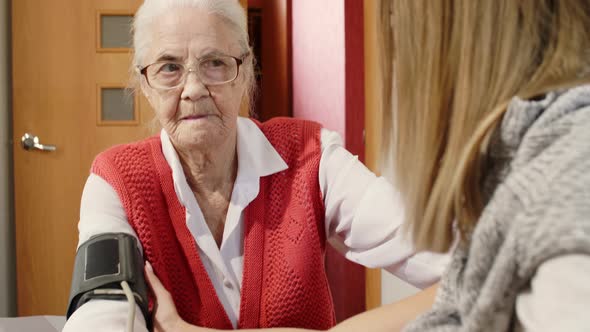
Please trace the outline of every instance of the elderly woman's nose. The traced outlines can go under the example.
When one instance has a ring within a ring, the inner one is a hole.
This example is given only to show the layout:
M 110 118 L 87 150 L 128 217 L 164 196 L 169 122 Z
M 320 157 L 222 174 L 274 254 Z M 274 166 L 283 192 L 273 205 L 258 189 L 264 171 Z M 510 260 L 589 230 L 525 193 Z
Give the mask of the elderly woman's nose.
M 187 76 L 181 96 L 182 99 L 186 99 L 197 100 L 204 97 L 211 95 L 208 89 L 201 81 L 198 76 L 191 73 L 190 72 Z

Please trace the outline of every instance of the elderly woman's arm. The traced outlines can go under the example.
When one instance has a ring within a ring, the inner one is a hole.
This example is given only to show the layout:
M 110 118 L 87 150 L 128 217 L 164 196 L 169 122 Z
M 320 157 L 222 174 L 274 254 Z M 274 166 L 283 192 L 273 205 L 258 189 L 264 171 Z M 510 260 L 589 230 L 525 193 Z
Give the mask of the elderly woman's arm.
M 405 324 L 414 319 L 419 315 L 432 306 L 438 285 L 434 285 L 423 291 L 413 296 L 398 302 L 380 307 L 376 309 L 352 317 L 331 329 L 331 331 L 338 332 L 355 332 L 359 331 L 384 332 L 390 332 L 401 331 Z M 176 331 L 197 332 L 214 331 L 218 330 L 194 326 L 189 324 L 181 319 L 177 312 L 171 296 L 155 274 L 149 263 L 147 263 L 145 271 L 147 279 L 156 298 L 156 309 L 153 316 L 154 328 L 157 332 Z M 284 332 L 307 331 L 303 329 L 289 328 L 273 328 L 272 331 L 277 332 Z M 245 331 L 262 331 L 260 330 L 242 330 Z
M 137 237 L 127 220 L 124 209 L 115 190 L 103 179 L 92 173 L 86 182 L 82 196 L 80 212 L 80 220 L 78 225 L 79 233 L 79 246 L 93 236 L 105 233 L 126 233 Z M 93 300 L 86 303 L 73 313 L 64 326 L 63 332 L 76 331 L 88 331 L 92 332 L 107 331 L 124 331 L 128 317 L 129 304 L 125 301 L 103 300 Z M 140 308 L 136 305 L 134 331 L 139 332 L 147 332 L 146 324 Z

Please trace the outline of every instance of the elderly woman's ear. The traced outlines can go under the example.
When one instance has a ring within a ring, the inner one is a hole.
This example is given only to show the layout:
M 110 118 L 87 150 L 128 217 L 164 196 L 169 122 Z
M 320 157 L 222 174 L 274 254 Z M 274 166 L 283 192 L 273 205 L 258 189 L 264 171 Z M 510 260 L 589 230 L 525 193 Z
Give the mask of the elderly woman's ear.
M 147 98 L 150 103 L 151 105 L 152 103 L 151 96 L 149 92 L 149 87 L 147 84 L 147 83 L 144 78 L 140 76 L 139 81 L 140 88 L 143 95 Z

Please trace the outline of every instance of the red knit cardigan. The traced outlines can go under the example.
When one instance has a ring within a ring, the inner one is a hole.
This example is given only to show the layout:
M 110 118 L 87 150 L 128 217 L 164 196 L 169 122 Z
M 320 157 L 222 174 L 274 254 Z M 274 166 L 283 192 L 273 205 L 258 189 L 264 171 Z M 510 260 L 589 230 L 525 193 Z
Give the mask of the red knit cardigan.
M 319 164 L 321 153 L 320 126 L 313 122 L 284 118 L 277 118 L 261 124 L 256 123 L 273 146 L 287 164 L 288 169 L 260 179 L 260 193 L 245 210 L 244 245 L 244 267 L 238 328 L 295 327 L 314 329 L 328 329 L 335 324 L 333 304 L 324 266 L 325 246 L 324 207 L 318 179 Z M 218 297 L 198 254 L 197 245 L 186 225 L 185 209 L 179 201 L 174 189 L 171 170 L 163 154 L 160 137 L 153 137 L 139 142 L 114 147 L 98 155 L 92 166 L 92 171 L 106 180 L 117 192 L 125 210 L 129 222 L 137 234 L 143 247 L 145 258 L 150 261 L 159 277 L 172 296 L 180 316 L 189 323 L 200 326 L 222 329 L 233 329 L 232 325 Z

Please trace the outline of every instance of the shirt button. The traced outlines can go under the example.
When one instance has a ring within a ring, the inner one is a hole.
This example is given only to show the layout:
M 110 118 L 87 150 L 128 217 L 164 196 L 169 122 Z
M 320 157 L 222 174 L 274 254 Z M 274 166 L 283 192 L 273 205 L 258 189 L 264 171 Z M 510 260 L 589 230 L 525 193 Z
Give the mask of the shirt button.
M 224 279 L 223 283 L 226 288 L 231 289 L 233 288 L 233 285 L 229 279 Z

